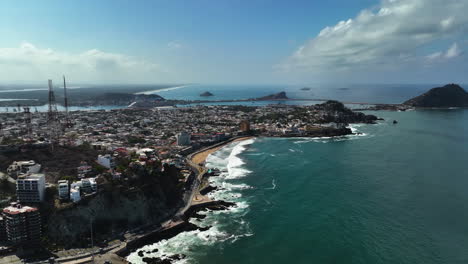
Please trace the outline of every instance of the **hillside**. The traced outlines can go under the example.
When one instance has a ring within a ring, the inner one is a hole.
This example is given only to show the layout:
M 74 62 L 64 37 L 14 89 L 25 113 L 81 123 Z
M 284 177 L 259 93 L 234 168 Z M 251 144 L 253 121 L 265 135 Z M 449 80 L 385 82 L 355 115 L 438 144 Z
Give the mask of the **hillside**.
M 33 160 L 41 164 L 43 169 L 47 171 L 46 180 L 51 183 L 56 183 L 60 175 L 67 176 L 76 175 L 76 169 L 80 164 L 81 161 L 85 161 L 92 165 L 96 159 L 99 153 L 96 151 L 91 149 L 72 147 L 66 147 L 58 146 L 52 151 L 50 148 L 34 149 L 24 152 L 18 150 L 0 154 L 0 171 L 5 172 L 9 165 L 14 161 Z
M 438 87 L 430 89 L 429 91 L 419 96 L 413 98 L 403 103 L 403 104 L 416 107 L 468 107 L 468 94 L 463 88 L 456 84 L 449 84 L 442 87 Z

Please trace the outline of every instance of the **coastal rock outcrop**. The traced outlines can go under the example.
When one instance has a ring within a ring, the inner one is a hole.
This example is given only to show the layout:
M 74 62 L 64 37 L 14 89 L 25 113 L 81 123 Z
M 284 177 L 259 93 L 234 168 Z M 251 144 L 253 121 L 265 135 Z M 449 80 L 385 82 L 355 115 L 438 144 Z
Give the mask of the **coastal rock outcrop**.
M 438 87 L 430 89 L 429 91 L 419 96 L 413 98 L 405 102 L 403 104 L 416 107 L 468 107 L 468 94 L 463 88 L 456 84 L 449 84 L 442 87 Z
M 331 122 L 344 124 L 349 123 L 370 123 L 370 124 L 374 123 L 379 119 L 374 115 L 367 115 L 361 112 L 355 112 L 348 108 L 344 106 L 344 104 L 338 101 L 331 100 L 324 103 L 313 106 L 316 110 L 321 110 L 327 114 L 321 116 L 321 121 L 324 123 L 331 123 Z

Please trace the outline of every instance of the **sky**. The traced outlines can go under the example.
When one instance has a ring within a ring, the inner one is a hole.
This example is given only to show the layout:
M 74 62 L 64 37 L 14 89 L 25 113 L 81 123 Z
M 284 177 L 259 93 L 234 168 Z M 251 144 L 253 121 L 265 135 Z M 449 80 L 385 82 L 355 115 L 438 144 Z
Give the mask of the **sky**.
M 303 0 L 284 1 L 266 0 L 160 0 L 82 0 L 78 1 L 46 0 L 2 0 L 0 4 L 0 83 L 42 82 L 47 79 L 57 79 L 64 74 L 75 83 L 145 83 L 154 84 L 177 83 L 264 84 L 353 83 L 468 83 L 468 62 L 466 52 L 468 45 L 468 0 Z

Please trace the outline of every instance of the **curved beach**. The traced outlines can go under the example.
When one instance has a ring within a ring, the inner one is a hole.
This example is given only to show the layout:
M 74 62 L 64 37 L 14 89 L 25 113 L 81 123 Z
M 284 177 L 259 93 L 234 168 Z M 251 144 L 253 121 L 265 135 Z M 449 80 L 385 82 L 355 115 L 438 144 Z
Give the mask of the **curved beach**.
M 209 155 L 215 152 L 229 144 L 236 142 L 242 141 L 254 138 L 255 137 L 250 136 L 246 136 L 246 137 L 237 138 L 233 140 L 229 141 L 227 141 L 224 143 L 211 148 L 206 149 L 198 153 L 197 153 L 191 157 L 191 161 L 196 164 L 204 163 Z

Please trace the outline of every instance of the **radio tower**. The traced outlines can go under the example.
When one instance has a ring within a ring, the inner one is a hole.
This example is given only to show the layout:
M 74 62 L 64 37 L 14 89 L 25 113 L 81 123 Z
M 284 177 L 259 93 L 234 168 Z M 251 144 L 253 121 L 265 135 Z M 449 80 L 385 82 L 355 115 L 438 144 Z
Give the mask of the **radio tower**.
M 68 104 L 68 100 L 66 84 L 65 76 L 63 76 L 63 80 L 64 94 L 64 98 L 65 116 L 65 123 L 64 128 L 70 128 L 71 126 L 71 122 L 69 116 Z
M 28 139 L 31 140 L 33 139 L 32 132 L 32 125 L 31 120 L 32 120 L 31 116 L 30 107 L 24 107 L 23 110 L 24 108 L 25 119 L 26 131 Z
M 52 144 L 52 145 L 58 142 L 58 141 L 60 134 L 60 124 L 58 118 L 58 114 L 57 107 L 53 90 L 52 80 L 48 80 L 49 92 L 49 98 L 47 122 L 48 127 L 49 131 L 49 138 Z

